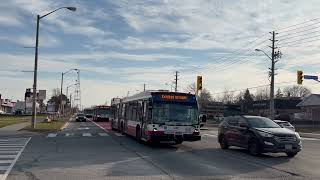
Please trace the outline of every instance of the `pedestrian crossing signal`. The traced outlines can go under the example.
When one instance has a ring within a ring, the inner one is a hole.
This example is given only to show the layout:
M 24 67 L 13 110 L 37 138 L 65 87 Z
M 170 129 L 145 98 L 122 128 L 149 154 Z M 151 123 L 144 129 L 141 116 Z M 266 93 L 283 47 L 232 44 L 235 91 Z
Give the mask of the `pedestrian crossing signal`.
M 202 76 L 197 76 L 197 91 L 202 90 Z
M 303 71 L 297 71 L 297 84 L 300 84 L 301 85 L 303 81 Z

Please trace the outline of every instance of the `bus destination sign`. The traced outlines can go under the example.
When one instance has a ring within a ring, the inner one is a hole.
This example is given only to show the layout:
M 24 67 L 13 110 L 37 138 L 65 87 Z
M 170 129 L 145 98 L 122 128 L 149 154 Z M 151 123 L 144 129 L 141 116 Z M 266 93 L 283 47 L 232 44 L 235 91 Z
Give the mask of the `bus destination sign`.
M 186 100 L 188 99 L 188 96 L 180 95 L 161 95 L 161 99 L 164 100 L 183 100 L 181 101 Z

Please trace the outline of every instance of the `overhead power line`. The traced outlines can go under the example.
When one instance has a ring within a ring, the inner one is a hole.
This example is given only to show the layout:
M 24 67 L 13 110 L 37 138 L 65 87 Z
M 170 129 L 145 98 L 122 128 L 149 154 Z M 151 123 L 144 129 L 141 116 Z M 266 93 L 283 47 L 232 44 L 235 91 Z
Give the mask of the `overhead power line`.
M 270 86 L 270 84 L 264 84 L 266 85 L 262 85 L 250 87 L 242 89 L 234 90 L 230 91 L 226 91 L 215 93 L 211 93 L 212 95 L 217 94 L 221 94 L 225 93 L 232 92 L 244 91 L 248 89 L 256 89 L 258 88 Z M 285 81 L 287 82 L 283 82 L 275 83 L 276 84 L 286 84 L 295 82 L 297 81 Z
M 311 22 L 320 20 L 320 18 L 316 18 L 309 20 L 301 22 L 301 23 L 296 24 L 281 28 L 274 30 L 281 33 L 291 31 L 299 28 L 290 29 L 290 28 L 298 26 L 304 24 Z M 305 27 L 304 25 L 303 27 Z M 288 30 L 285 30 L 286 29 Z M 284 30 L 286 31 L 283 31 Z
M 281 34 L 280 32 L 279 38 L 282 39 L 280 38 L 287 39 L 282 37 L 285 37 L 290 38 L 290 35 L 293 35 L 307 32 L 317 29 L 319 29 L 320 27 L 320 26 L 315 26 L 317 27 L 306 28 L 308 29 L 303 29 L 299 31 L 286 34 L 282 35 Z M 311 26 L 306 26 L 309 27 Z
M 297 38 L 298 37 L 310 35 L 315 34 L 320 32 L 320 30 L 316 31 L 315 31 L 302 34 L 298 34 L 294 36 L 289 36 L 291 37 L 281 39 L 280 37 L 279 41 L 284 41 Z

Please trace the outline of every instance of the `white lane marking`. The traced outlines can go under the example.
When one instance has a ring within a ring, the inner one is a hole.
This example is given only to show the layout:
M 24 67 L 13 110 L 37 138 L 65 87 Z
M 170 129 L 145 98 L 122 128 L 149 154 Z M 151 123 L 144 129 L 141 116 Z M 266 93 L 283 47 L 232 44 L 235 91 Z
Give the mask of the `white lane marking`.
M 0 146 L 14 146 L 12 145 L 17 146 L 22 146 L 25 144 L 23 143 L 11 143 L 1 144 L 0 142 Z
M 13 162 L 13 158 L 12 160 L 0 160 L 0 163 L 2 164 L 6 163 L 4 164 L 8 163 L 12 163 Z
M 20 151 L 15 157 L 15 158 L 9 167 L 6 171 L 4 175 L 2 177 L 0 176 L 2 179 L 3 180 L 5 180 L 11 171 L 17 161 L 27 145 L 31 139 L 31 136 L 26 142 L 24 146 L 22 147 Z
M 101 136 L 110 136 L 106 133 L 97 133 Z
M 58 135 L 55 133 L 50 133 L 46 136 L 49 137 L 56 137 Z
M 90 127 L 86 127 L 82 128 L 78 128 L 78 130 L 88 130 L 89 128 Z
M 89 137 L 93 135 L 90 133 L 83 133 L 82 136 L 87 137 Z
M 203 134 L 203 136 L 216 137 L 218 136 L 214 134 Z
M 115 135 L 120 137 L 123 136 L 125 136 L 119 133 L 114 133 Z
M 314 138 L 309 138 L 303 137 L 300 139 L 305 140 L 318 141 L 320 141 L 320 139 Z

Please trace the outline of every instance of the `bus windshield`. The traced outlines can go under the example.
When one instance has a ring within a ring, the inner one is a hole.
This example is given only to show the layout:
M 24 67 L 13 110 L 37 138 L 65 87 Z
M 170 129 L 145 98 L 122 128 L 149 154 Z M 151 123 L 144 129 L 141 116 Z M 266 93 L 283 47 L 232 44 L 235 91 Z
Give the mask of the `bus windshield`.
M 174 103 L 155 103 L 153 106 L 153 122 L 155 123 L 176 122 L 185 123 L 198 124 L 198 109 L 196 105 L 189 105 Z
M 96 114 L 103 115 L 110 114 L 110 109 L 100 108 L 99 110 L 98 108 L 98 113 Z

